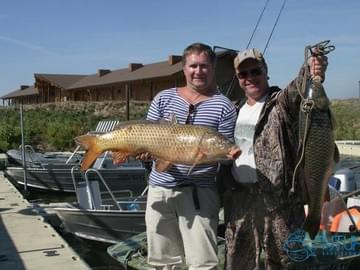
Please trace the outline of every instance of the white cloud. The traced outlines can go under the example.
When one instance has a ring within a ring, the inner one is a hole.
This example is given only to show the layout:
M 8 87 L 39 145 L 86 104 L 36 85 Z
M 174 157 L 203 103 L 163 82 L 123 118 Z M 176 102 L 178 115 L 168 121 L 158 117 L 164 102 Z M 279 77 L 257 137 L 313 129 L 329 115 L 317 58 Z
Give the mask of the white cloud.
M 29 43 L 25 41 L 20 40 L 4 36 L 0 36 L 0 41 L 2 41 L 20 46 L 26 48 L 30 50 L 38 51 L 38 52 L 54 56 L 59 56 L 59 54 L 49 50 L 39 45 Z

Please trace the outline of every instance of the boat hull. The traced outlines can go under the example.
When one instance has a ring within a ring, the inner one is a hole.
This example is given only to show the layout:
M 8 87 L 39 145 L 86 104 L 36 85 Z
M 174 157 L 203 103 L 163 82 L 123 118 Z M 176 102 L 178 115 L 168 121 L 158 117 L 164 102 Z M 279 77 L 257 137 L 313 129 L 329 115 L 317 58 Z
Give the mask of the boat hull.
M 75 192 L 73 179 L 72 178 L 71 171 L 72 165 L 60 164 L 48 164 L 40 167 L 30 167 L 26 169 L 27 175 L 26 186 L 38 189 L 73 193 Z M 120 168 L 109 169 L 98 169 L 99 172 L 112 192 L 116 192 L 120 190 L 130 190 L 134 196 L 138 195 L 143 191 L 147 184 L 146 179 L 146 170 L 142 167 L 136 167 Z M 5 175 L 10 179 L 20 185 L 24 186 L 24 169 L 21 167 L 8 167 L 5 172 Z M 79 170 L 75 170 L 74 175 L 76 183 L 85 180 Z M 95 180 L 99 180 L 99 178 L 94 172 L 88 175 L 90 181 Z M 102 192 L 106 190 L 104 186 L 100 184 Z
M 91 210 L 75 208 L 56 208 L 55 211 L 62 221 L 67 231 L 76 235 L 76 236 L 90 240 L 111 243 L 116 243 L 134 235 L 145 231 L 146 228 L 145 223 L 145 210 Z

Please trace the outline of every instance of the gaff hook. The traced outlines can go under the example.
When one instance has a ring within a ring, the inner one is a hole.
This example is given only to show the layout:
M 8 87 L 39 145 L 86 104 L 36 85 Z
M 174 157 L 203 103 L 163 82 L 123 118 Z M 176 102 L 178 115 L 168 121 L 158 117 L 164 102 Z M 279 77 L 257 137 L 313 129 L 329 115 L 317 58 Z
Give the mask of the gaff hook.
M 330 42 L 330 40 L 327 40 L 320 42 L 314 45 L 311 45 L 307 46 L 312 56 L 320 56 L 325 55 L 331 52 L 331 51 L 335 50 L 335 46 L 333 45 L 328 45 Z

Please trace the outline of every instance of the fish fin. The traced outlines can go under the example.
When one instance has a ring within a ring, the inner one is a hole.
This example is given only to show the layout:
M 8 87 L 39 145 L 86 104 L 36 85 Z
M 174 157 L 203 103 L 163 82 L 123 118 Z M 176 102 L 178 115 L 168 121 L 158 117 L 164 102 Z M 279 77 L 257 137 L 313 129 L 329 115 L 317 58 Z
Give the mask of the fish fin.
M 188 172 L 187 175 L 191 175 L 190 174 L 193 169 L 198 163 L 198 162 L 206 156 L 204 153 L 200 152 L 199 152 L 195 159 L 194 163 L 193 163 Z
M 85 135 L 79 136 L 75 138 L 75 142 L 79 145 L 86 150 L 86 152 L 83 159 L 81 163 L 81 171 L 85 171 L 92 166 L 98 156 L 103 152 L 102 150 L 98 148 L 96 141 L 97 141 L 97 135 L 89 134 Z
M 175 114 L 173 112 L 172 114 L 171 112 L 170 117 L 169 119 L 165 119 L 163 118 L 157 121 L 158 123 L 165 124 L 177 124 L 178 122 Z
M 172 163 L 168 161 L 161 160 L 157 159 L 155 163 L 155 167 L 156 171 L 161 172 L 163 172 L 169 169 L 172 165 Z
M 308 232 L 311 239 L 314 240 L 319 230 L 320 226 L 320 217 L 315 218 L 308 215 L 306 218 L 303 228 L 306 232 Z
M 120 122 L 112 129 L 115 130 L 121 129 L 125 128 L 130 127 L 133 125 L 141 124 L 143 125 L 147 125 L 155 123 L 156 121 L 149 120 L 143 119 L 139 120 L 132 120 Z
M 177 124 L 178 122 L 175 114 L 173 113 L 171 113 L 170 116 L 170 122 L 173 124 Z
M 335 163 L 338 163 L 340 160 L 340 153 L 338 148 L 336 144 L 334 144 L 335 149 L 334 154 L 334 159 Z

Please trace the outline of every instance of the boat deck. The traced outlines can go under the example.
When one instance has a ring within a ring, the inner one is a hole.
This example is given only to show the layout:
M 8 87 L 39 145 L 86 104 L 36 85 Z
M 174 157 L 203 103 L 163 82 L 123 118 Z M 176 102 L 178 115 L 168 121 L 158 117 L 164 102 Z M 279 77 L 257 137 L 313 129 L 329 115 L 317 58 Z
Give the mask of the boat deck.
M 69 270 L 86 269 L 91 269 L 73 250 L 53 228 L 39 215 L 33 211 L 29 204 L 16 189 L 0 172 L 0 269 L 4 270 L 9 269 L 13 270 L 28 269 L 35 269 L 39 270 L 44 269 L 61 270 L 65 269 Z

